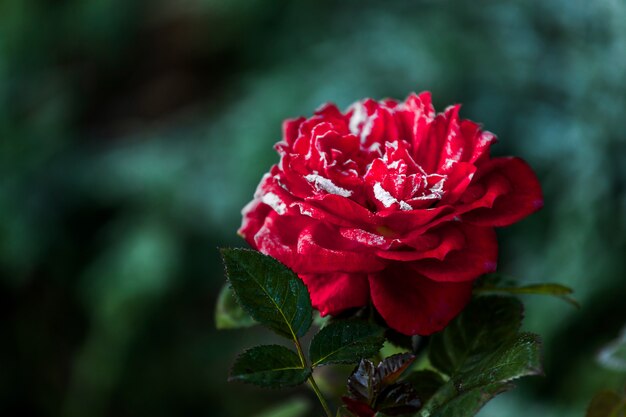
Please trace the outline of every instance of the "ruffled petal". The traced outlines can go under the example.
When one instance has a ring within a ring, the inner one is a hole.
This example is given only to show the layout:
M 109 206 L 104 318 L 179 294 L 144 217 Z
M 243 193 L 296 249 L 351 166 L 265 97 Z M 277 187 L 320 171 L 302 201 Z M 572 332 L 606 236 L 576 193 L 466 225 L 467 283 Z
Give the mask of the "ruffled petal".
M 254 199 L 244 207 L 242 211 L 243 219 L 242 224 L 237 233 L 246 240 L 249 245 L 255 249 L 257 249 L 256 244 L 254 241 L 254 237 L 263 225 L 266 217 L 272 211 L 271 207 L 257 199 Z
M 260 251 L 279 260 L 299 274 L 312 274 L 342 272 L 348 272 L 367 273 L 384 269 L 385 262 L 377 258 L 357 244 L 342 237 L 337 229 L 329 225 L 325 225 L 305 216 L 279 215 L 272 211 L 265 219 L 264 223 L 254 237 L 254 244 Z
M 362 272 L 366 273 L 380 270 L 385 267 L 385 262 L 376 257 L 369 251 L 363 250 L 362 246 L 341 236 L 338 229 L 319 223 L 315 223 L 303 230 L 298 239 L 297 251 L 298 255 L 297 264 L 294 268 L 295 272 L 310 273 L 353 272 Z
M 463 250 L 466 244 L 466 240 L 465 231 L 458 222 L 447 222 L 441 226 L 430 230 L 426 233 L 414 236 L 407 239 L 399 239 L 405 246 L 400 250 L 378 250 L 377 254 L 380 258 L 407 262 L 425 259 L 432 259 L 443 260 L 453 251 Z
M 463 221 L 479 225 L 500 227 L 510 225 L 526 217 L 539 209 L 543 206 L 543 197 L 540 184 L 535 174 L 527 163 L 520 158 L 510 157 L 492 159 L 481 166 L 478 173 L 477 184 L 483 184 L 486 189 L 484 194 L 476 201 L 469 205 L 476 208 L 465 212 L 462 216 Z
M 455 227 L 464 235 L 464 242 L 460 246 L 458 240 L 454 242 L 456 247 L 461 246 L 461 248 L 449 251 L 443 259 L 424 259 L 409 264 L 410 268 L 432 280 L 443 282 L 457 282 L 474 280 L 483 274 L 495 271 L 497 263 L 497 255 L 498 249 L 495 231 L 490 227 L 484 227 L 456 222 Z M 454 239 L 459 239 L 457 234 Z
M 443 283 L 430 280 L 400 263 L 380 273 L 369 275 L 370 292 L 373 304 L 390 327 L 406 335 L 428 335 L 441 330 L 464 308 L 471 298 L 472 282 L 450 283 Z

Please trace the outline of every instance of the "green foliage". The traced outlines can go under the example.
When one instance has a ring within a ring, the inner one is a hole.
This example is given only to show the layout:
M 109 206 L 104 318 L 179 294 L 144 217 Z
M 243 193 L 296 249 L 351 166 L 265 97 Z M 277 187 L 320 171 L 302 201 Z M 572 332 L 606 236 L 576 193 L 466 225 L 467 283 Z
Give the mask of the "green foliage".
M 469 372 L 487 353 L 495 351 L 497 347 L 515 337 L 521 324 L 523 307 L 521 303 L 516 299 L 508 297 L 483 297 L 477 299 L 467 307 L 465 311 L 448 325 L 443 331 L 433 336 L 431 342 L 429 350 L 429 359 L 436 368 L 449 375 L 454 375 L 460 372 Z
M 445 403 L 430 416 L 435 417 L 468 417 L 473 416 L 489 401 L 499 394 L 511 388 L 510 384 L 495 383 L 480 387 L 466 391 L 454 396 L 450 401 Z
M 419 416 L 464 417 L 473 416 L 484 404 L 496 395 L 511 388 L 510 382 L 522 376 L 541 374 L 539 349 L 541 343 L 536 335 L 519 332 L 524 308 L 520 301 L 511 297 L 486 296 L 477 298 L 441 332 L 432 336 L 429 347 L 429 359 L 433 366 L 448 376 L 448 381 L 432 369 L 410 373 L 400 382 L 401 377 L 416 359 L 412 353 L 401 353 L 387 357 L 376 365 L 367 359 L 382 349 L 384 329 L 368 322 L 357 320 L 341 320 L 331 322 L 314 336 L 309 351 L 310 365 L 306 362 L 299 339 L 308 329 L 312 322 L 311 305 L 307 289 L 295 274 L 277 261 L 256 251 L 237 249 L 221 249 L 229 280 L 239 301 L 249 314 L 281 335 L 291 338 L 297 346 L 297 353 L 284 347 L 275 345 L 254 347 L 239 356 L 232 368 L 230 379 L 272 388 L 302 384 L 311 376 L 313 368 L 323 365 L 360 362 L 348 379 L 348 396 L 343 398 L 348 410 L 356 415 L 402 415 L 419 411 Z M 218 309 L 218 320 L 229 320 L 236 325 L 242 320 L 251 319 L 237 308 L 237 300 L 231 299 L 227 305 L 228 290 L 223 290 Z
M 305 285 L 293 272 L 276 260 L 257 251 L 242 249 L 229 249 L 225 248 L 221 250 L 228 278 L 240 304 L 255 320 L 267 326 L 279 334 L 291 339 L 295 339 L 304 335 L 312 324 L 312 308 L 308 292 Z
M 237 302 L 231 287 L 226 283 L 222 288 L 218 297 L 215 312 L 215 324 L 217 329 L 231 329 L 249 327 L 258 324 Z
M 519 333 L 522 316 L 522 305 L 516 298 L 491 297 L 479 297 L 443 331 L 433 336 L 429 350 L 429 356 L 432 364 L 441 371 L 447 374 L 450 379 L 433 394 L 420 412 L 419 416 L 463 417 L 472 416 L 488 401 L 496 395 L 511 388 L 511 381 L 524 376 L 542 374 L 540 359 L 540 342 L 538 336 L 527 333 Z
M 370 357 L 377 353 L 381 348 L 384 340 L 383 335 L 383 329 L 378 326 L 362 321 L 351 320 L 349 321 L 339 321 L 333 322 L 318 332 L 313 339 L 309 350 L 310 358 L 313 367 L 330 364 L 342 364 L 357 363 L 360 359 Z
M 423 403 L 430 399 L 445 382 L 441 374 L 432 370 L 420 370 L 410 374 L 403 380 L 411 383 L 415 389 L 418 397 Z
M 239 381 L 253 384 L 265 387 L 275 388 L 298 385 L 306 381 L 312 371 L 304 364 L 296 353 L 285 347 L 277 345 L 266 345 L 252 348 L 246 351 L 237 358 L 231 370 L 229 381 Z

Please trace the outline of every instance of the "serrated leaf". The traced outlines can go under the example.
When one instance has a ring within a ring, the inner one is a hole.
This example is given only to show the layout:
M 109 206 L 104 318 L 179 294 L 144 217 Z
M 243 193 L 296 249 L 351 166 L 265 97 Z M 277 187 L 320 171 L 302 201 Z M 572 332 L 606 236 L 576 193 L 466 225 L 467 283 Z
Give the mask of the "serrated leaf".
M 304 335 L 310 327 L 312 320 L 312 308 L 309 294 L 305 285 L 291 270 L 276 260 L 257 251 L 242 249 L 221 249 L 222 254 L 228 278 L 240 304 L 255 320 L 267 326 L 279 334 L 291 339 L 295 339 Z
M 505 343 L 492 353 L 486 354 L 477 364 L 452 377 L 459 391 L 465 391 L 477 387 L 494 383 L 500 383 L 509 382 L 524 376 L 537 375 L 542 374 L 540 351 L 541 343 L 537 335 L 528 333 L 520 333 L 516 338 Z
M 512 386 L 508 384 L 491 384 L 486 386 L 476 388 L 457 396 L 437 409 L 433 414 L 420 414 L 420 415 L 432 417 L 469 417 L 473 416 L 489 401 L 499 394 L 510 389 Z
M 231 370 L 229 381 L 239 381 L 253 384 L 265 387 L 275 388 L 298 385 L 306 381 L 310 374 L 310 369 L 306 368 L 297 354 L 291 350 L 285 347 L 277 345 L 265 345 L 255 347 L 248 350 L 241 354 L 236 360 Z
M 409 336 L 396 331 L 388 327 L 385 331 L 385 339 L 396 347 L 401 349 L 402 352 L 410 351 L 414 351 L 413 336 Z M 416 336 L 417 339 L 421 336 Z
M 626 397 L 622 397 L 615 392 L 609 390 L 605 390 L 597 393 L 593 398 L 588 408 L 585 417 L 626 417 Z
M 490 296 L 477 298 L 467 307 L 465 311 L 454 320 L 442 331 L 432 336 L 429 348 L 429 358 L 432 364 L 439 370 L 449 375 L 469 370 L 488 353 L 492 352 L 496 348 L 514 338 L 521 324 L 523 311 L 522 304 L 515 298 Z
M 422 370 L 409 374 L 403 381 L 410 382 L 416 391 L 418 396 L 423 403 L 430 399 L 445 382 L 441 374 L 431 370 Z
M 331 323 L 319 331 L 312 340 L 309 352 L 311 362 L 313 367 L 322 365 L 343 363 L 344 364 L 355 363 L 364 358 L 371 357 L 379 351 L 383 343 L 383 329 L 376 325 L 361 321 L 351 320 L 346 321 L 340 321 Z
M 250 327 L 258 323 L 238 304 L 238 303 L 232 290 L 228 284 L 223 286 L 218 297 L 215 313 L 215 324 L 217 329 L 230 329 Z
M 420 412 L 419 416 L 461 417 L 472 416 L 488 401 L 499 393 L 512 387 L 510 382 L 522 376 L 541 374 L 540 349 L 539 336 L 528 333 L 518 333 L 522 315 L 521 304 L 513 298 L 491 297 L 484 297 L 476 300 L 442 332 L 433 336 L 429 353 L 432 364 L 449 375 L 450 379 L 436 391 Z

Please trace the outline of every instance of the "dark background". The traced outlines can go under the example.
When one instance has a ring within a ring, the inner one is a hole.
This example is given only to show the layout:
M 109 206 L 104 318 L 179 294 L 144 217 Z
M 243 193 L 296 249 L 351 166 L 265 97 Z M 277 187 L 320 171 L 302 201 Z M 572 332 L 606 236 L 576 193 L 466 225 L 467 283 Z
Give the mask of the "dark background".
M 228 366 L 240 349 L 274 338 L 266 330 L 216 331 L 212 312 L 224 278 L 216 247 L 245 245 L 235 234 L 243 205 L 249 201 L 259 178 L 278 158 L 270 145 L 280 139 L 280 123 L 285 118 L 310 114 L 321 103 L 332 100 L 343 108 L 362 97 L 403 99 L 411 91 L 431 90 L 438 111 L 455 102 L 464 102 L 462 116 L 481 122 L 500 137 L 493 154 L 523 156 L 536 170 L 544 187 L 546 206 L 541 212 L 499 233 L 501 245 L 500 270 L 528 282 L 553 281 L 573 287 L 583 308 L 576 310 L 557 299 L 527 298 L 527 329 L 543 335 L 546 377 L 524 380 L 516 391 L 503 395 L 483 409 L 481 416 L 581 416 L 594 391 L 623 386 L 625 374 L 603 368 L 595 358 L 600 348 L 617 336 L 626 319 L 626 3 L 619 0 L 422 1 L 308 0 L 290 2 L 274 0 L 82 0 L 64 1 L 0 0 L 0 414 L 27 416 L 254 416 L 294 396 L 292 417 L 316 404 L 307 390 L 265 391 L 226 382 Z

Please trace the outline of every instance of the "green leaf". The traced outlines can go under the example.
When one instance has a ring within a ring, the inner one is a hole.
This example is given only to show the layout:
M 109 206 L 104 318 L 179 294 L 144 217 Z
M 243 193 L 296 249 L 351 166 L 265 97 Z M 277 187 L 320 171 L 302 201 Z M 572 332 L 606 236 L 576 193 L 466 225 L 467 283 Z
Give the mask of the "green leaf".
M 418 397 L 423 403 L 430 399 L 445 382 L 441 374 L 431 370 L 421 370 L 410 374 L 403 380 L 410 383 L 411 383 L 417 393 Z
M 234 293 L 228 284 L 225 284 L 221 290 L 217 301 L 215 315 L 215 324 L 217 329 L 231 329 L 249 327 L 258 323 L 246 312 L 242 308 L 237 302 Z
M 312 340 L 309 352 L 311 362 L 313 367 L 323 365 L 344 363 L 342 364 L 356 363 L 363 358 L 367 358 L 376 354 L 381 348 L 384 340 L 383 335 L 383 329 L 378 326 L 363 321 L 349 320 L 333 322 L 319 331 Z
M 499 346 L 514 338 L 521 324 L 523 309 L 521 302 L 514 297 L 479 297 L 468 306 L 464 312 L 460 315 L 442 331 L 432 336 L 429 348 L 429 359 L 436 368 L 449 375 L 453 375 L 459 372 L 468 371 L 488 353 L 492 352 Z
M 496 383 L 473 389 L 459 395 L 436 410 L 435 414 L 428 414 L 432 417 L 469 417 L 473 416 L 489 401 L 499 394 L 513 387 L 509 384 L 500 384 Z
M 615 392 L 609 390 L 605 390 L 597 393 L 593 398 L 588 408 L 585 417 L 626 417 L 626 397 L 622 397 Z
M 248 350 L 241 354 L 236 360 L 231 370 L 229 381 L 239 381 L 253 384 L 265 387 L 275 388 L 298 385 L 306 381 L 311 374 L 310 369 L 306 368 L 297 354 L 291 350 L 285 347 L 277 345 L 265 345 L 255 347 Z
M 490 297 L 479 297 L 445 329 L 432 337 L 429 354 L 431 362 L 435 367 L 449 375 L 450 379 L 435 392 L 420 411 L 419 416 L 461 417 L 474 415 L 485 403 L 499 393 L 511 388 L 510 382 L 522 376 L 542 374 L 540 359 L 540 342 L 537 335 L 518 332 L 522 317 L 522 305 L 514 298 Z
M 522 295 L 545 295 L 557 297 L 569 303 L 575 307 L 580 309 L 580 304 L 570 296 L 574 291 L 570 288 L 561 284 L 551 283 L 532 284 L 521 286 L 515 285 L 515 281 L 500 274 L 490 274 L 483 277 L 474 290 L 474 294 L 499 294 Z
M 529 333 L 521 333 L 514 339 L 502 344 L 496 351 L 487 354 L 479 361 L 471 367 L 452 377 L 459 391 L 467 390 L 494 383 L 509 382 L 524 376 L 539 375 L 543 374 L 540 357 L 540 349 L 541 343 L 537 335 Z
M 255 320 L 267 326 L 281 335 L 294 340 L 304 335 L 310 327 L 312 320 L 312 307 L 307 289 L 303 282 L 289 269 L 276 260 L 257 251 L 245 249 L 221 249 L 227 275 L 240 304 Z

